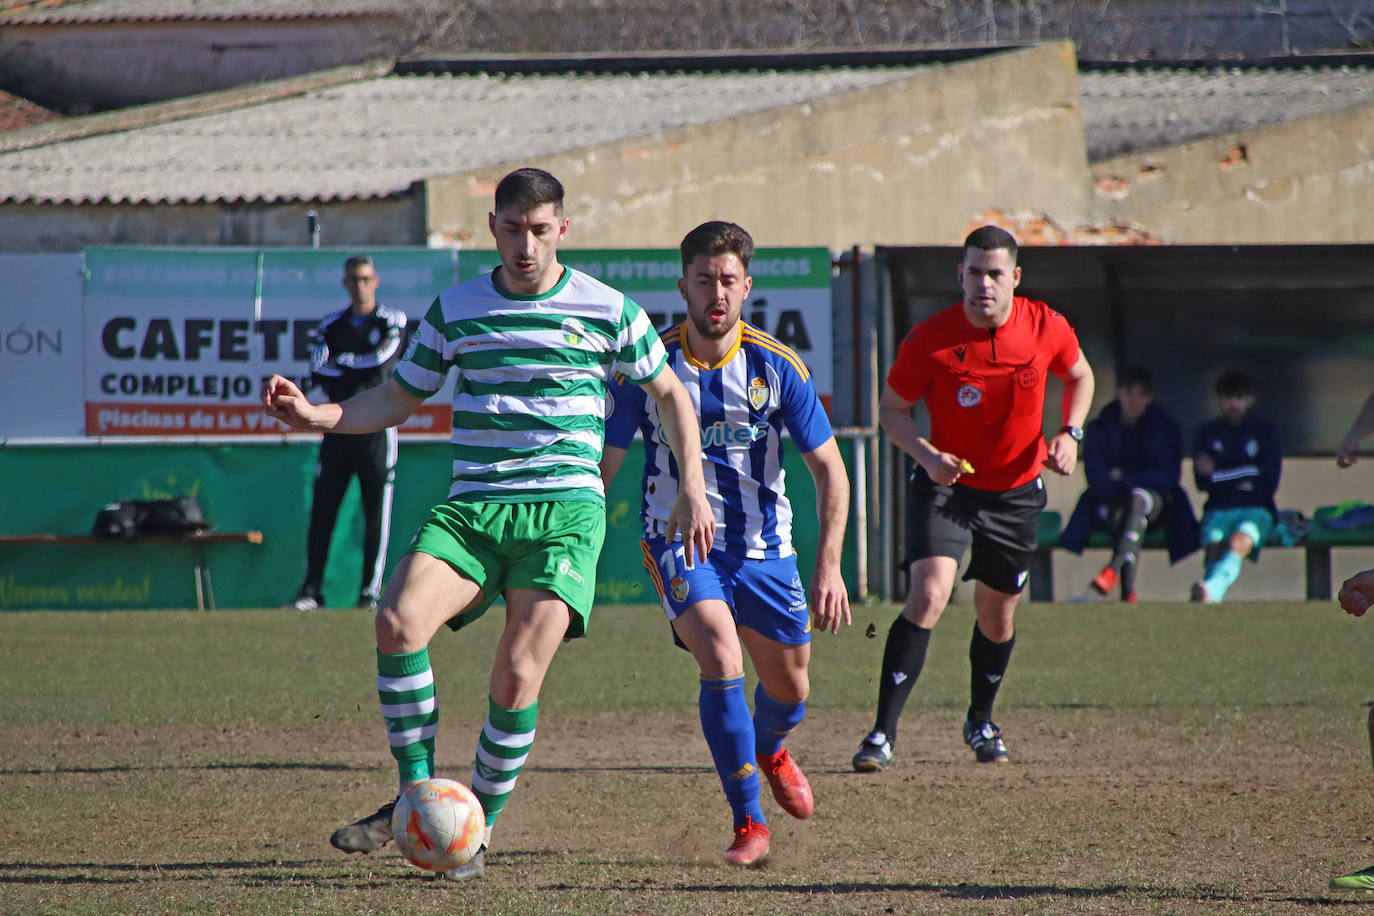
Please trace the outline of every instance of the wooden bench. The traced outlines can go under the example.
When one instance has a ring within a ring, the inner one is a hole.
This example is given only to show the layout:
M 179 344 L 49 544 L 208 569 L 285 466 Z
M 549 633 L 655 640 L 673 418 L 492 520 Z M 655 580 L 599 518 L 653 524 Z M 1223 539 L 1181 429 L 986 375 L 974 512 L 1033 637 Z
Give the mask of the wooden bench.
M 1315 510 L 1306 539 L 1297 545 L 1285 545 L 1271 537 L 1265 544 L 1265 549 L 1305 549 L 1305 591 L 1307 600 L 1326 601 L 1332 598 L 1331 548 L 1336 547 L 1374 547 L 1374 526 L 1351 529 L 1331 528 L 1325 523 L 1338 512 L 1340 507 L 1326 506 Z M 1030 598 L 1034 601 L 1053 601 L 1054 577 L 1052 556 L 1062 527 L 1062 515 L 1050 509 L 1041 514 L 1037 548 L 1032 560 L 1029 581 Z M 1156 526 L 1148 529 L 1142 543 L 1142 549 L 1165 549 L 1163 527 Z M 1100 529 L 1094 529 L 1085 546 L 1089 548 L 1111 549 L 1112 545 L 1109 535 Z
M 215 604 L 206 546 L 215 543 L 240 543 L 263 544 L 262 531 L 224 532 L 212 531 L 181 536 L 149 535 L 132 540 L 84 535 L 36 534 L 0 534 L 0 544 L 38 545 L 44 544 L 83 545 L 134 545 L 151 543 L 188 545 L 192 547 L 193 570 L 198 607 L 202 611 L 215 609 Z

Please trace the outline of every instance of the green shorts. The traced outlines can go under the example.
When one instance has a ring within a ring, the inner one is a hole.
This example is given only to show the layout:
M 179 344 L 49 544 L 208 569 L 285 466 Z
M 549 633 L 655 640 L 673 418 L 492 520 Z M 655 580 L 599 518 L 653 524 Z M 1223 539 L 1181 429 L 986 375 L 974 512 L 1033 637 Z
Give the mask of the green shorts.
M 1273 528 L 1275 519 L 1267 509 L 1260 507 L 1243 507 L 1239 508 L 1217 510 L 1206 512 L 1201 522 L 1201 541 L 1204 546 L 1224 541 L 1233 533 L 1240 532 L 1250 537 L 1254 545 L 1249 555 L 1251 559 L 1258 559 L 1260 552 Z
M 408 552 L 424 553 L 442 560 L 481 586 L 483 597 L 477 605 L 447 621 L 454 631 L 480 618 L 506 588 L 530 588 L 550 591 L 567 603 L 572 613 L 567 637 L 583 637 L 594 598 L 597 565 L 605 534 L 605 508 L 597 502 L 576 500 L 521 503 L 505 503 L 450 500 L 435 506 L 413 539 Z

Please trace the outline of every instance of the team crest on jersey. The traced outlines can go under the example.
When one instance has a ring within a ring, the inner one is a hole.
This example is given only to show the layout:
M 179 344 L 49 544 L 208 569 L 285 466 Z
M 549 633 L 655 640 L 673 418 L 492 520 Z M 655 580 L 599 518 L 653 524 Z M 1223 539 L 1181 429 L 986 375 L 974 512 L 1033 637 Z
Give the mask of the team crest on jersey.
M 981 389 L 972 384 L 965 384 L 958 389 L 956 397 L 959 405 L 966 408 L 971 408 L 976 406 L 982 401 L 983 393 Z
M 579 346 L 586 332 L 583 324 L 576 318 L 570 317 L 564 319 L 561 325 L 561 330 L 567 343 L 573 346 Z
M 1023 389 L 1034 389 L 1040 378 L 1040 374 L 1038 369 L 1032 365 L 1028 365 L 1018 370 L 1016 376 L 1016 381 L 1019 387 Z
M 750 380 L 748 387 L 747 394 L 749 402 L 753 408 L 757 410 L 762 408 L 768 401 L 769 397 L 769 390 L 765 379 L 761 377 L 756 377 Z
M 674 577 L 669 584 L 670 593 L 674 600 L 680 603 L 685 601 L 690 591 L 690 586 L 682 577 Z

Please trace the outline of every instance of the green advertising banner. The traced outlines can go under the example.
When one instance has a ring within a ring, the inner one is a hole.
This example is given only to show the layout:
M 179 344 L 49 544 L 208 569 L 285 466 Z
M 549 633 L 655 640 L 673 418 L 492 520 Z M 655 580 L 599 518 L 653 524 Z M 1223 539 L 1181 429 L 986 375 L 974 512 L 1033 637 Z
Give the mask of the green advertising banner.
M 88 534 L 97 510 L 113 500 L 195 496 L 216 531 L 263 531 L 263 544 L 232 543 L 207 545 L 207 555 L 218 608 L 279 607 L 294 597 L 303 569 L 316 443 L 292 440 L 279 444 L 0 447 L 0 476 L 26 484 L 14 488 L 0 523 L 0 534 Z M 114 542 L 97 544 L 0 544 L 0 610 L 196 608 L 192 547 L 171 543 Z M 608 534 L 598 573 L 597 598 L 603 604 L 656 602 L 639 559 L 642 447 L 636 439 L 607 497 Z M 396 482 L 387 570 L 392 569 L 430 507 L 447 495 L 452 453 L 449 443 L 402 441 Z M 323 589 L 327 606 L 350 607 L 359 589 L 363 521 L 355 490 L 350 491 L 336 527 Z M 804 578 L 809 578 L 814 558 L 816 526 L 804 523 L 816 513 L 814 488 L 803 460 L 790 450 L 785 465 L 797 524 L 793 531 Z M 846 535 L 844 566 L 846 581 L 854 581 L 853 531 Z
M 833 388 L 831 260 L 826 248 L 760 248 L 748 266 L 754 285 L 743 307 L 743 320 L 773 336 L 796 351 L 809 370 L 819 395 L 828 407 Z M 625 293 L 644 309 L 659 330 L 676 324 L 685 318 L 685 305 L 676 285 L 683 272 L 677 249 L 559 249 L 559 262 L 577 269 Z M 459 261 L 459 278 L 464 282 L 491 271 L 500 261 L 495 251 L 463 251 Z

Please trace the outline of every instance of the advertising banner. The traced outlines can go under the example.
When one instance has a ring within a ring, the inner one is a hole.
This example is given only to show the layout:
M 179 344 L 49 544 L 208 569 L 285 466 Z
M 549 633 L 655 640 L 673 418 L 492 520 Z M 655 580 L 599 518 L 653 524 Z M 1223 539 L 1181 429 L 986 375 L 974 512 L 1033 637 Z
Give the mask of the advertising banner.
M 157 499 L 192 496 L 217 532 L 262 531 L 262 544 L 216 543 L 206 549 L 218 609 L 280 607 L 295 595 L 304 567 L 315 450 L 308 441 L 289 439 L 275 443 L 149 444 L 0 447 L 0 478 L 25 482 L 6 503 L 0 534 L 51 533 L 73 535 L 87 534 L 98 508 L 116 499 Z M 197 601 L 190 544 L 115 541 L 97 544 L 0 544 L 0 610 L 195 608 Z M 597 605 L 657 602 L 640 560 L 643 447 L 636 439 L 607 496 L 607 535 L 597 571 Z M 411 439 L 401 444 L 386 565 L 389 576 L 427 513 L 447 493 L 452 454 L 449 443 Z M 328 607 L 352 607 L 359 589 L 364 518 L 353 488 L 344 502 L 334 534 L 322 592 Z M 793 532 L 803 578 L 809 581 L 817 544 L 817 525 L 800 522 L 817 517 L 814 490 L 803 459 L 789 448 L 784 464 L 797 523 Z M 854 581 L 854 534 L 852 524 L 845 539 L 843 569 L 847 581 Z
M 0 295 L 0 383 L 8 394 L 0 400 L 0 438 L 74 436 L 82 435 L 83 386 L 82 263 L 80 254 L 0 254 L 0 272 L 6 279 Z
M 324 315 L 349 305 L 342 283 L 343 261 L 354 252 L 322 249 L 257 251 L 94 248 L 85 252 L 84 325 L 84 431 L 89 435 L 224 435 L 286 432 L 285 427 L 262 414 L 258 401 L 261 385 L 273 373 L 307 381 L 313 333 Z M 456 252 L 422 249 L 371 251 L 380 279 L 378 300 L 419 319 L 436 294 L 455 282 Z M 449 425 L 448 399 L 439 397 L 421 409 L 402 431 L 445 432 Z
M 774 336 L 797 352 L 811 373 L 818 392 L 828 408 L 833 389 L 831 286 L 830 253 L 826 248 L 759 248 L 748 269 L 754 284 L 743 309 L 743 320 Z M 584 272 L 626 294 L 648 313 L 656 328 L 664 329 L 685 320 L 685 304 L 676 285 L 682 274 L 680 256 L 676 249 L 627 249 L 615 250 L 559 249 L 559 262 Z M 460 277 L 465 281 L 493 269 L 499 262 L 495 251 L 464 251 L 460 260 Z

